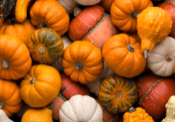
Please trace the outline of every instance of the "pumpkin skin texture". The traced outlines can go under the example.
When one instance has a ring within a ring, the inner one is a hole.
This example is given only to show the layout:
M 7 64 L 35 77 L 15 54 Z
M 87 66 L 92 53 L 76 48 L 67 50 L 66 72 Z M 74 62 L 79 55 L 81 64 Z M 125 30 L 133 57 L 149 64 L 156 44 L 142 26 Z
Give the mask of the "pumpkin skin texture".
M 34 108 L 31 108 L 26 111 L 22 117 L 21 122 L 36 122 L 34 121 L 41 122 L 53 122 L 52 115 L 52 111 L 46 107 L 42 108 L 36 108 L 38 109 Z
M 61 108 L 59 112 L 60 120 L 60 122 L 103 122 L 103 115 L 102 110 L 99 104 L 96 102 L 94 98 L 87 95 L 76 95 L 72 97 L 71 98 L 71 99 L 65 102 L 64 103 L 61 107 Z
M 106 10 L 104 11 L 110 12 L 111 6 L 114 0 L 101 0 L 99 4 L 100 5 Z
M 138 93 L 138 98 L 137 100 L 138 106 L 143 108 L 149 115 L 153 117 L 154 120 L 157 120 L 163 118 L 166 112 L 165 105 L 170 97 L 171 96 L 175 94 L 175 90 L 174 88 L 175 84 L 175 80 L 174 79 L 170 77 L 164 78 L 156 75 L 152 73 L 147 73 L 149 74 L 146 74 L 137 78 L 136 83 L 138 87 L 139 92 Z
M 113 114 L 117 114 L 123 112 L 125 112 L 136 102 L 137 98 L 138 89 L 134 81 L 135 80 L 123 78 L 119 76 L 115 75 L 112 75 L 105 78 L 100 85 L 98 97 L 103 107 L 111 113 Z
M 57 60 L 62 56 L 64 48 L 64 45 L 62 40 L 59 34 L 55 31 L 51 29 L 47 28 L 43 28 L 35 30 L 29 38 L 27 42 L 27 46 L 29 50 L 31 55 L 34 60 L 40 62 L 38 63 L 51 64 Z
M 31 65 L 32 65 L 32 61 L 30 56 L 29 51 L 27 47 L 19 38 L 15 36 L 5 35 L 0 35 L 0 63 L 1 61 L 0 68 L 0 78 L 8 80 L 12 79 L 15 80 L 19 79 L 25 76 L 30 69 Z
M 45 106 L 52 102 L 57 96 L 60 90 L 61 86 L 61 78 L 59 72 L 54 68 L 50 66 L 46 65 L 38 64 L 40 65 L 36 65 L 32 66 L 29 72 L 20 83 L 20 93 L 23 100 L 30 106 L 36 108 Z M 30 89 L 30 93 L 29 91 Z
M 70 76 L 70 77 L 73 81 L 83 83 L 81 84 L 86 84 L 95 80 L 98 78 L 103 69 L 103 61 L 101 51 L 96 47 L 94 45 L 87 41 L 75 41 L 65 49 L 63 55 L 62 60 L 62 64 L 64 72 L 66 75 Z
M 146 64 L 146 60 L 145 59 L 142 51 L 141 50 L 140 43 L 134 38 L 133 37 L 123 33 L 117 35 L 115 35 L 109 38 L 104 45 L 102 50 L 102 54 L 105 61 L 108 67 L 112 70 L 117 74 L 121 76 L 129 78 L 134 77 L 142 73 L 145 68 Z
M 156 44 L 164 40 L 169 33 L 171 32 L 172 24 L 172 18 L 171 14 L 159 7 L 149 7 L 141 12 L 137 17 L 137 28 L 138 34 L 141 40 L 141 47 L 142 51 L 146 51 L 145 52 L 145 58 L 147 58 L 147 54 L 146 54 L 149 50 L 150 52 Z
M 1 88 L 0 97 L 0 108 L 2 108 L 2 109 L 6 114 L 9 118 L 10 117 L 15 113 L 16 113 L 21 109 L 22 103 L 22 99 L 21 99 L 19 86 L 14 82 L 13 81 L 1 80 L 0 78 L 0 90 Z
M 151 7 L 153 6 L 153 2 L 152 4 L 151 0 L 139 0 L 135 1 L 131 0 L 114 0 L 114 2 L 112 3 L 110 11 L 111 15 L 112 22 L 113 22 L 115 26 L 116 26 L 121 30 L 124 32 L 132 32 L 136 31 L 137 27 L 137 15 L 139 14 L 145 9 L 149 7 Z
M 102 49 L 103 46 L 107 39 L 114 35 L 118 33 L 118 29 L 114 26 L 112 22 L 111 17 L 109 14 L 105 13 L 105 11 L 102 7 L 98 5 L 93 5 L 95 6 L 86 7 L 85 9 L 81 10 L 79 8 L 75 8 L 74 11 L 75 15 L 74 13 L 75 18 L 70 22 L 70 25 L 68 30 L 68 34 L 71 40 L 75 41 L 78 40 L 85 40 L 90 42 L 100 49 Z M 79 13 L 78 15 L 76 14 Z
M 161 76 L 171 76 L 173 74 L 174 70 L 175 54 L 175 48 L 174 50 L 175 44 L 175 39 L 171 37 L 165 37 L 167 38 L 163 41 L 162 41 L 155 46 L 148 54 L 147 60 L 147 64 L 149 68 L 150 69 L 152 70 L 154 74 Z
M 102 0 L 73 0 L 76 2 L 81 5 L 87 6 L 90 5 L 94 5 L 100 2 Z
M 6 21 L 3 23 L 3 26 L 1 26 L 0 33 L 0 35 L 11 35 L 16 36 L 20 38 L 22 42 L 26 44 L 27 40 L 32 33 L 34 30 L 35 32 L 35 28 L 31 23 L 29 19 L 27 19 L 22 23 L 21 23 L 14 22 L 14 25 L 12 21 L 14 20 Z M 13 24 L 10 24 L 11 23 Z
M 60 36 L 63 35 L 67 32 L 69 25 L 69 20 L 70 20 L 69 16 L 63 6 L 56 0 L 37 0 L 33 5 L 31 9 L 30 10 L 31 23 L 38 28 L 41 28 L 46 27 L 55 30 Z
M 129 112 L 125 112 L 123 116 L 124 120 L 123 122 L 154 122 L 153 118 L 147 113 L 146 112 L 143 108 L 139 107 L 136 108 L 132 107 L 129 109 Z

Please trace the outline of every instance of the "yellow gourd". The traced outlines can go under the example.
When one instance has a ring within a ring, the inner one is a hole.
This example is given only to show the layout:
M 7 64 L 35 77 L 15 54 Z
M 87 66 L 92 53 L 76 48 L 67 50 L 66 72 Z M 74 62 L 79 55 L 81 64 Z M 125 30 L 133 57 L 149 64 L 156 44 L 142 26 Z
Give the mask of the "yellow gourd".
M 150 52 L 156 44 L 164 40 L 169 33 L 171 32 L 172 24 L 172 18 L 171 14 L 170 14 L 166 11 L 161 8 L 157 7 L 149 7 L 141 12 L 137 17 L 137 28 L 138 34 L 141 39 L 141 48 L 143 52 L 144 50 L 145 58 L 147 58 L 147 54 L 149 50 Z
M 147 113 L 146 112 L 143 108 L 139 107 L 136 108 L 132 107 L 129 109 L 129 112 L 125 112 L 123 116 L 123 122 L 154 122 L 153 118 Z

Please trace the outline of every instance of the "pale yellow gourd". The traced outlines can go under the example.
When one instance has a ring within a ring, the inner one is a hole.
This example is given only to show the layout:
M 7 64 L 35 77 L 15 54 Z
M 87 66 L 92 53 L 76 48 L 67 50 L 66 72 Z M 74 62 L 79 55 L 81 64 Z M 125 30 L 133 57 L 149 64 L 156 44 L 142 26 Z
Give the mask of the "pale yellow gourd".
M 0 110 L 0 122 L 15 122 L 11 120 L 1 108 Z

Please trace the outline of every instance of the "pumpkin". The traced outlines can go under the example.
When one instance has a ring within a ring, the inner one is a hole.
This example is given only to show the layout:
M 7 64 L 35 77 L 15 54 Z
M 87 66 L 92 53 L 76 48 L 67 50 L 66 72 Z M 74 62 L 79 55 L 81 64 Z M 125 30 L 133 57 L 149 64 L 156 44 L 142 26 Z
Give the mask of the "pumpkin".
M 135 1 L 131 0 L 114 0 L 114 2 L 112 3 L 110 11 L 111 15 L 112 22 L 113 22 L 115 26 L 116 26 L 121 30 L 124 32 L 132 32 L 136 31 L 137 27 L 137 18 L 138 14 L 139 14 L 145 9 L 149 7 L 151 7 L 153 6 L 153 2 L 152 4 L 151 0 L 139 0 Z
M 137 102 L 138 106 L 143 108 L 149 115 L 153 117 L 154 120 L 156 120 L 160 119 L 164 117 L 166 112 L 165 105 L 170 97 L 171 96 L 175 94 L 175 88 L 174 90 L 175 82 L 174 78 L 170 77 L 164 77 L 158 76 L 153 73 L 148 73 L 141 76 L 136 79 L 136 84 L 138 88 L 139 92 L 138 93 L 138 97 Z
M 87 6 L 90 5 L 94 5 L 100 2 L 102 0 L 73 0 L 76 2 L 81 5 Z
M 57 60 L 62 56 L 64 48 L 64 45 L 62 40 L 59 34 L 55 31 L 51 29 L 47 28 L 42 28 L 34 31 L 29 38 L 27 42 L 27 46 L 30 52 L 32 58 L 36 61 L 40 63 L 51 64 Z
M 21 122 L 35 122 L 33 121 L 42 122 L 53 122 L 52 115 L 52 111 L 46 107 L 42 107 L 44 108 L 36 108 L 38 109 L 34 108 L 31 108 L 26 111 L 22 117 Z
M 106 10 L 104 11 L 110 12 L 110 9 L 112 4 L 114 0 L 101 0 L 99 4 L 100 5 Z
M 98 78 L 103 69 L 103 63 L 102 54 L 100 50 L 88 41 L 83 41 L 79 40 L 81 41 L 76 41 L 74 42 L 65 49 L 63 55 L 62 60 L 62 64 L 64 72 L 66 75 L 70 76 L 70 77 L 73 81 L 83 83 L 81 84 L 86 84 L 95 80 Z
M 21 96 L 25 103 L 27 103 L 29 106 L 37 108 L 38 107 L 43 107 L 47 105 L 53 101 L 57 96 L 60 90 L 61 86 L 61 78 L 59 73 L 56 69 L 52 67 L 47 65 L 39 64 L 40 65 L 36 65 L 32 66 L 29 72 L 20 83 L 20 92 Z M 30 93 L 29 91 L 30 89 Z
M 171 32 L 172 24 L 172 18 L 171 14 L 159 7 L 149 7 L 140 13 L 137 18 L 137 26 L 138 34 L 141 40 L 141 47 L 142 51 L 144 51 L 145 58 L 147 58 L 147 54 L 149 50 L 150 52 L 156 44 L 164 40 L 169 33 Z
M 175 112 L 174 114 L 175 108 L 174 104 L 175 106 L 175 95 L 172 95 L 169 99 L 165 106 L 166 110 L 166 117 L 160 122 L 174 122 L 175 120 L 174 121 L 174 116 Z
M 1 26 L 0 33 L 0 35 L 12 35 L 16 36 L 20 38 L 22 42 L 26 44 L 27 40 L 32 33 L 35 29 L 35 28 L 31 23 L 29 19 L 27 19 L 22 23 L 18 23 L 14 21 L 16 20 L 12 19 L 10 20 L 6 20 L 3 24 L 3 26 Z
M 100 101 L 102 106 L 111 113 L 113 114 L 117 114 L 122 112 L 126 112 L 136 101 L 137 100 L 137 96 L 138 90 L 136 85 L 133 79 L 127 79 L 116 75 L 113 75 L 106 77 L 101 83 L 100 85 L 98 97 Z
M 69 20 L 70 20 L 69 16 L 63 6 L 56 0 L 37 0 L 33 5 L 31 9 L 30 10 L 31 23 L 38 28 L 40 28 L 47 27 L 56 31 L 60 36 L 65 34 L 67 32 L 69 25 Z
M 21 78 L 25 76 L 30 69 L 32 62 L 27 46 L 23 43 L 22 42 L 19 38 L 15 36 L 5 35 L 0 35 L 0 63 L 1 61 L 0 70 L 0 78 L 9 80 L 11 79 L 16 80 Z
M 103 122 L 103 115 L 102 110 L 100 106 L 95 100 L 94 98 L 87 95 L 76 95 L 72 97 L 71 98 L 71 99 L 67 101 L 65 101 L 61 107 L 60 112 L 59 110 L 60 122 L 84 122 L 82 121 L 89 122 Z
M 20 95 L 20 91 L 19 87 L 16 83 L 12 81 L 2 80 L 0 78 L 0 90 L 1 88 L 0 97 L 0 110 L 2 107 L 2 109 L 6 114 L 9 117 L 11 117 L 13 114 L 18 112 L 21 108 L 22 104 L 22 100 Z
M 62 37 L 61 35 L 61 40 L 63 41 L 64 47 L 64 51 L 66 47 L 72 43 L 72 41 L 67 35 L 63 35 Z M 61 63 L 61 57 L 51 65 L 54 67 L 59 71 L 63 71 L 63 67 Z
M 174 70 L 175 54 L 175 49 L 174 51 L 175 43 L 175 39 L 171 37 L 165 37 L 167 38 L 163 41 L 162 41 L 155 46 L 148 54 L 147 60 L 147 64 L 149 68 L 150 69 L 152 70 L 154 74 L 162 76 L 169 76 L 173 74 Z
M 0 116 L 0 122 L 15 122 L 11 120 L 1 108 L 0 110 L 0 114 L 1 118 Z
M 84 8 L 86 9 L 80 10 L 77 6 L 74 10 L 74 14 L 75 18 L 70 22 L 70 25 L 68 30 L 68 34 L 71 40 L 75 41 L 78 40 L 85 40 L 90 42 L 100 49 L 102 49 L 103 46 L 107 39 L 116 34 L 120 32 L 118 30 L 113 24 L 111 18 L 109 14 L 105 13 L 105 11 L 102 7 L 98 5 L 93 5 L 95 6 L 91 6 Z
M 78 3 L 73 0 L 57 0 L 65 9 L 66 11 L 69 15 L 73 13 L 73 9 L 77 6 L 78 6 Z
M 105 43 L 102 50 L 102 54 L 105 61 L 108 67 L 112 70 L 117 74 L 124 77 L 131 78 L 136 76 L 142 73 L 145 68 L 146 62 L 142 50 L 141 52 L 141 47 L 139 42 L 134 38 L 124 33 L 120 33 L 122 34 L 115 35 L 109 38 Z
M 128 112 L 125 112 L 123 116 L 124 120 L 124 122 L 142 122 L 140 121 L 145 122 L 145 121 L 148 122 L 154 122 L 153 118 L 147 113 L 146 112 L 143 108 L 139 107 L 136 108 L 132 107 L 131 107 Z
M 86 84 L 86 85 L 89 89 L 90 92 L 95 94 L 97 97 L 98 95 L 100 84 L 104 79 L 105 78 L 110 75 L 116 74 L 110 69 L 109 69 L 104 60 L 104 66 L 103 70 L 98 78 L 97 80 L 96 78 L 96 80 Z

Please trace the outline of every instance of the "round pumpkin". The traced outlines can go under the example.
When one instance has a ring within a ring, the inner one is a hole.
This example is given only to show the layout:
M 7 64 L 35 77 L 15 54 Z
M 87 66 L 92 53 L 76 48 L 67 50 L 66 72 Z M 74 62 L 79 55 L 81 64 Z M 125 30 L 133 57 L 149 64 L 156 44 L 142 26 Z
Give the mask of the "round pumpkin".
M 29 72 L 20 83 L 20 93 L 22 98 L 29 106 L 37 108 L 39 107 L 43 107 L 47 105 L 53 101 L 57 96 L 61 88 L 61 78 L 59 72 L 54 68 L 50 66 L 46 65 L 38 64 L 40 65 L 36 65 L 32 66 Z
M 153 5 L 152 1 L 150 0 L 114 0 L 114 2 L 112 3 L 110 11 L 111 15 L 112 22 L 113 22 L 115 26 L 116 26 L 121 30 L 125 32 L 132 32 L 136 31 L 137 27 L 137 18 L 138 14 L 139 14 L 145 9 L 149 7 L 152 7 Z
M 102 49 L 103 46 L 107 39 L 116 34 L 119 32 L 117 28 L 113 25 L 111 18 L 111 17 L 109 14 L 105 13 L 105 11 L 102 7 L 98 5 L 93 5 L 95 6 L 91 6 L 84 8 L 86 9 L 80 10 L 80 9 L 76 7 L 74 10 L 74 14 L 75 18 L 70 22 L 70 25 L 68 30 L 68 34 L 72 41 L 80 40 L 85 40 L 90 42 L 100 49 Z
M 165 78 L 156 75 L 152 73 L 147 73 L 137 78 L 136 83 L 138 87 L 139 92 L 138 93 L 138 98 L 137 100 L 138 106 L 143 108 L 149 115 L 153 117 L 154 120 L 162 119 L 165 115 L 166 112 L 165 105 L 170 97 L 171 96 L 175 94 L 175 90 L 174 88 L 175 84 L 175 80 L 173 78 L 169 77 L 163 77 Z
M 2 109 L 6 114 L 9 118 L 10 117 L 15 113 L 16 113 L 21 109 L 22 105 L 22 100 L 20 95 L 20 91 L 19 87 L 16 83 L 12 81 L 2 80 L 0 78 L 0 90 L 1 88 L 0 97 L 0 108 L 2 108 Z
M 29 51 L 27 47 L 19 38 L 15 36 L 5 35 L 0 35 L 0 63 L 1 61 L 0 68 L 0 78 L 5 79 L 11 79 L 16 80 L 21 78 L 25 76 L 30 69 L 31 65 L 32 65 L 32 61 L 30 56 Z
M 60 36 L 66 33 L 68 29 L 69 25 L 69 20 L 70 20 L 69 16 L 66 11 L 64 7 L 56 0 L 37 0 L 33 5 L 31 9 L 30 10 L 31 23 L 38 28 L 40 28 L 47 27 L 56 31 Z
M 127 79 L 116 75 L 112 75 L 105 78 L 100 85 L 98 97 L 103 107 L 111 113 L 116 114 L 123 112 L 125 112 L 136 102 L 137 98 L 138 89 L 133 79 Z
M 124 33 L 120 33 L 122 34 L 115 35 L 109 38 L 104 45 L 102 52 L 103 57 L 108 67 L 114 71 L 117 74 L 121 76 L 129 78 L 134 77 L 142 73 L 145 68 L 146 64 L 146 60 L 145 59 L 142 51 L 141 50 L 141 46 L 139 42 L 134 38 Z
M 0 35 L 12 35 L 16 36 L 20 38 L 22 42 L 26 44 L 27 41 L 30 36 L 35 29 L 35 28 L 31 23 L 29 19 L 27 19 L 22 23 L 15 22 L 15 20 L 8 20 L 4 21 L 4 22 L 0 29 Z
M 34 60 L 40 62 L 38 63 L 51 64 L 57 60 L 62 56 L 64 48 L 64 45 L 62 40 L 59 34 L 55 31 L 51 29 L 47 28 L 42 28 L 34 31 L 29 38 L 27 42 L 27 46 L 30 52 L 31 56 Z
M 66 75 L 70 76 L 70 77 L 73 81 L 78 82 L 78 81 L 83 84 L 86 84 L 95 80 L 98 78 L 103 69 L 103 63 L 102 54 L 100 50 L 88 41 L 75 41 L 65 49 L 63 55 L 62 59 L 62 63 L 63 69 Z
M 100 2 L 102 0 L 73 0 L 76 2 L 81 5 L 87 6 L 90 5 L 94 5 Z
M 104 11 L 110 12 L 111 6 L 114 0 L 101 0 L 99 4 L 100 5 L 106 10 Z

